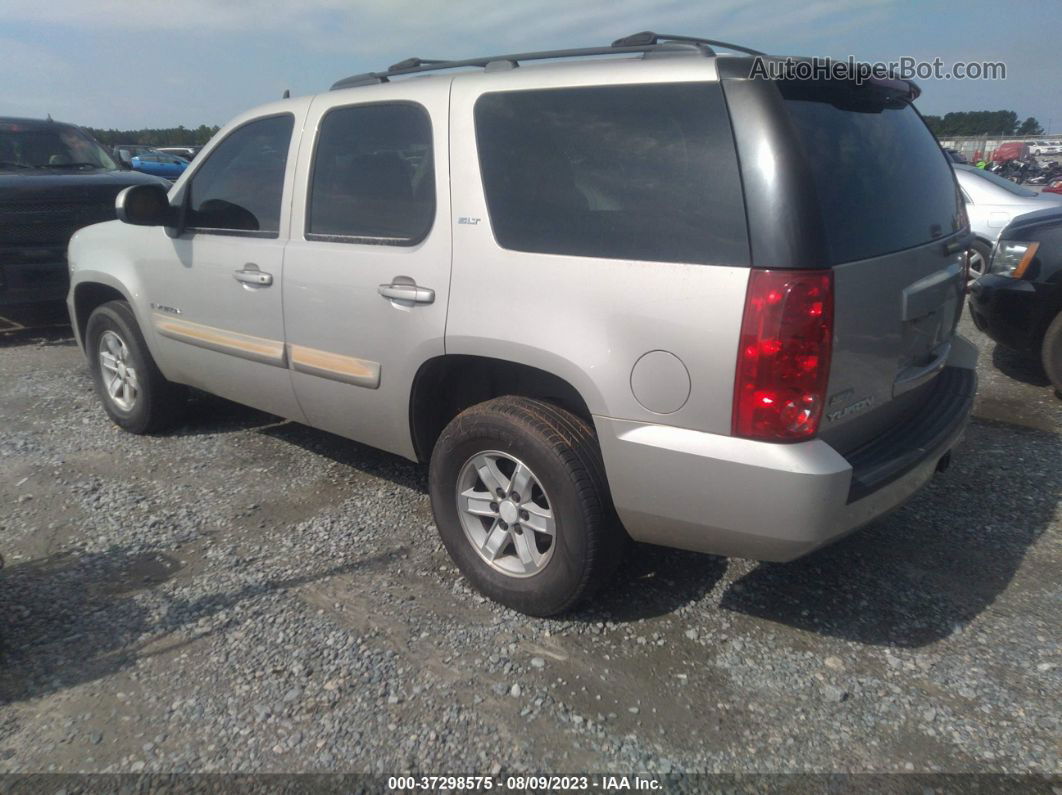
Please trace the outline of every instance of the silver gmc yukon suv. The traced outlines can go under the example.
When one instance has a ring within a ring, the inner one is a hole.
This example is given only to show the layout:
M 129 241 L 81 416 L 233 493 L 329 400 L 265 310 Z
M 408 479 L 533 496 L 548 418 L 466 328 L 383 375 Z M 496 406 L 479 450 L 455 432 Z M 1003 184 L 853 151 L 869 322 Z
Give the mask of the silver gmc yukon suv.
M 785 562 L 810 552 L 898 506 L 946 464 L 963 430 L 976 386 L 974 348 L 954 332 L 963 306 L 968 228 L 950 163 L 911 104 L 918 87 L 901 80 L 762 78 L 762 67 L 782 62 L 733 45 L 647 32 L 598 48 L 440 62 L 411 59 L 385 70 L 340 80 L 330 92 L 268 104 L 237 117 L 218 134 L 169 191 L 150 185 L 129 188 L 117 198 L 119 220 L 82 229 L 71 242 L 69 310 L 106 412 L 133 434 L 157 431 L 175 421 L 188 386 L 428 464 L 437 530 L 459 568 L 481 592 L 520 611 L 543 616 L 566 610 L 609 576 L 629 539 L 728 556 Z

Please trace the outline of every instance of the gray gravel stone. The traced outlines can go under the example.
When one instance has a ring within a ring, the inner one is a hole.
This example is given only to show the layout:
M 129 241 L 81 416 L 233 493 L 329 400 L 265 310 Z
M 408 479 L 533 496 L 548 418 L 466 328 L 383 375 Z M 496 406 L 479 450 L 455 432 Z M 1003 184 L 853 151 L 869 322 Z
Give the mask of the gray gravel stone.
M 824 699 L 829 702 L 839 703 L 845 700 L 848 696 L 848 692 L 839 687 L 832 685 L 825 685 L 822 690 L 823 696 Z
M 1057 497 L 1062 490 L 1062 404 L 1031 376 L 1016 381 L 1019 365 L 998 353 L 982 354 L 977 410 L 951 468 L 896 512 L 813 556 L 779 566 L 640 546 L 593 601 L 569 615 L 542 621 L 507 611 L 473 593 L 447 556 L 434 529 L 423 467 L 253 411 L 197 396 L 180 428 L 162 436 L 136 437 L 116 431 L 99 408 L 77 347 L 61 334 L 0 343 L 0 551 L 8 563 L 0 579 L 0 773 L 53 772 L 457 772 L 530 773 L 590 769 L 635 772 L 953 771 L 1053 774 L 1062 768 L 1057 740 L 1062 566 Z

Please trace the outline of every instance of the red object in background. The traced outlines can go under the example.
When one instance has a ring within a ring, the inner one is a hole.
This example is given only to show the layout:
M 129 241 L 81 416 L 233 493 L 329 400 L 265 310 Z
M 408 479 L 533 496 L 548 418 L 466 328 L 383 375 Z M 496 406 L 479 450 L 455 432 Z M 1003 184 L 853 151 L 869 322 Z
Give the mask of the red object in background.
M 1062 195 L 1062 179 L 1055 179 L 1042 189 L 1043 192 L 1048 192 Z
M 1007 161 L 1024 158 L 1029 154 L 1029 149 L 1026 143 L 1019 141 L 1010 141 L 1002 144 L 993 152 L 990 160 L 1002 163 Z

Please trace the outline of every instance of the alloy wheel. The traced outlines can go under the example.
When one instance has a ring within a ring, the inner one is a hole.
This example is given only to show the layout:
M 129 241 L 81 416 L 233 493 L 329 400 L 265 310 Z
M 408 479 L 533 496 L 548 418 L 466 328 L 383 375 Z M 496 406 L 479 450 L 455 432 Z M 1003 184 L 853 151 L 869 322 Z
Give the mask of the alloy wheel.
M 106 330 L 100 337 L 98 345 L 98 356 L 103 384 L 109 398 L 117 408 L 128 413 L 134 408 L 139 392 L 139 383 L 136 370 L 132 365 L 129 347 L 119 335 L 111 330 Z
M 495 570 L 512 577 L 530 577 L 542 571 L 552 557 L 556 544 L 556 527 L 552 504 L 538 479 L 526 464 L 513 456 L 499 451 L 484 451 L 473 456 L 462 466 L 457 481 L 458 514 L 467 539 L 483 560 Z

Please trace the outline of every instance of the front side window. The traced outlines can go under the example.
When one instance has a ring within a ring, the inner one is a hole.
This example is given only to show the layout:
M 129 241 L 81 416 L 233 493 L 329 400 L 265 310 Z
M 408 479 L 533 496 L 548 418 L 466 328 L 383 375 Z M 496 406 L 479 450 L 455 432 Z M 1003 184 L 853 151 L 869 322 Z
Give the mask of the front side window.
M 216 147 L 193 177 L 188 190 L 188 208 L 187 225 L 194 229 L 223 232 L 255 232 L 274 237 L 278 234 L 286 164 L 293 125 L 293 116 L 286 114 L 253 121 L 238 128 Z
M 743 264 L 748 262 L 747 228 L 729 116 L 718 84 L 678 83 L 605 86 L 489 93 L 477 99 L 474 112 L 481 171 L 493 232 L 500 246 L 519 251 L 604 258 L 712 264 Z
M 383 103 L 339 108 L 329 111 L 321 122 L 312 171 L 306 235 L 308 239 L 391 245 L 413 245 L 425 237 L 432 226 L 436 205 L 431 123 L 425 108 L 411 103 Z

